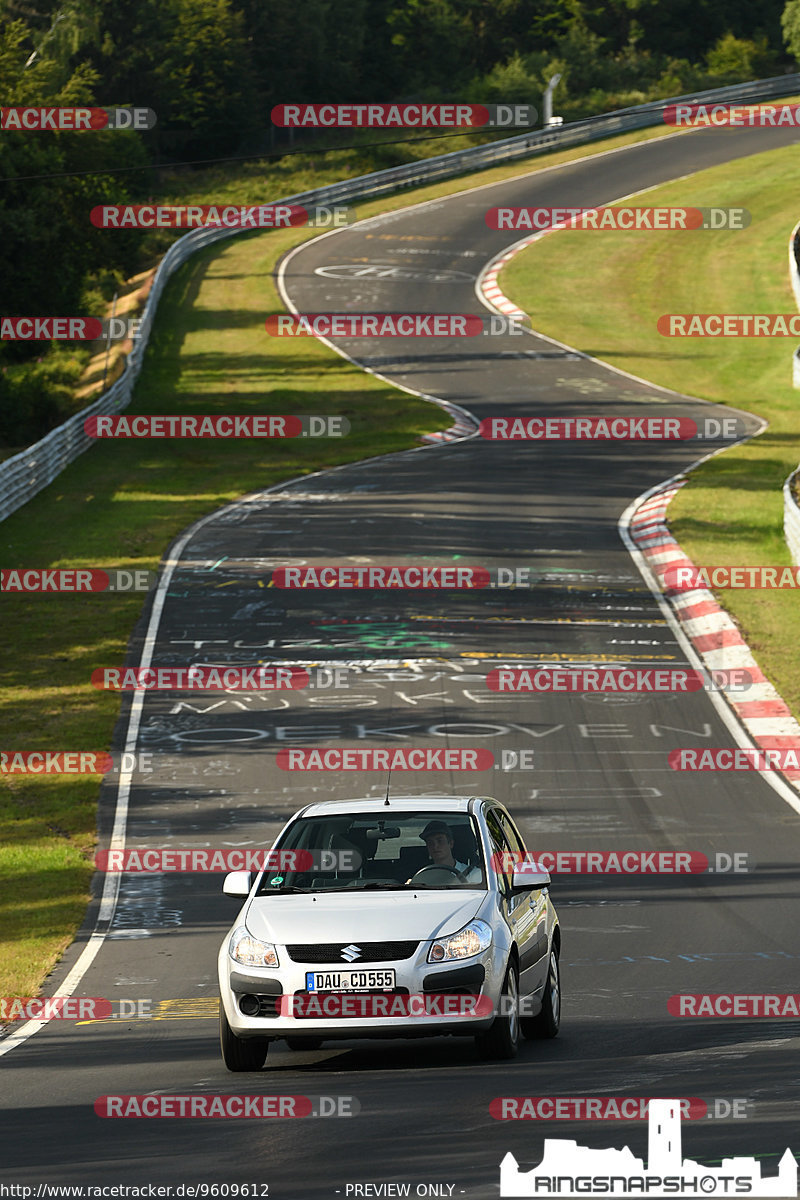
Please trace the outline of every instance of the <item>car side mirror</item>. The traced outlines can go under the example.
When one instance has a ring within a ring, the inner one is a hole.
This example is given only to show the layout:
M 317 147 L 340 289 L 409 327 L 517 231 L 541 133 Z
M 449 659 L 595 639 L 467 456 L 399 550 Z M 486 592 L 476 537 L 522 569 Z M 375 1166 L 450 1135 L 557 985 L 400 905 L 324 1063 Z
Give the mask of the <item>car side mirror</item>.
M 227 874 L 223 882 L 222 890 L 224 894 L 236 897 L 244 898 L 248 896 L 251 888 L 251 871 L 239 870 Z
M 514 891 L 520 890 L 539 889 L 551 886 L 550 872 L 539 863 L 532 862 L 519 864 L 514 868 L 512 886 Z

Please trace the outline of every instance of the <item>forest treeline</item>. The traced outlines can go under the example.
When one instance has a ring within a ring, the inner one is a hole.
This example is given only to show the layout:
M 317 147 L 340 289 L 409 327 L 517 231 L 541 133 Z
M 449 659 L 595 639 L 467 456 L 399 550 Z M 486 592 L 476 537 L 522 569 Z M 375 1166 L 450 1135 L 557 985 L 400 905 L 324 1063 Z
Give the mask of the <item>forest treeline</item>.
M 114 283 L 140 266 L 141 241 L 129 231 L 102 238 L 86 219 L 93 205 L 158 198 L 156 164 L 276 151 L 269 115 L 273 105 L 287 102 L 420 100 L 527 101 L 541 111 L 543 87 L 555 72 L 562 77 L 555 94 L 555 111 L 570 120 L 645 101 L 794 70 L 800 54 L 800 0 L 606 0 L 290 0 L 0 0 L 0 102 L 3 106 L 76 105 L 150 107 L 157 113 L 157 126 L 147 133 L 0 132 L 0 316 L 81 315 L 98 312 Z M 65 347 L 43 355 L 44 344 L 0 343 L 0 445 L 22 445 L 58 422 L 76 365 Z M 448 143 L 431 141 L 427 153 L 444 152 Z

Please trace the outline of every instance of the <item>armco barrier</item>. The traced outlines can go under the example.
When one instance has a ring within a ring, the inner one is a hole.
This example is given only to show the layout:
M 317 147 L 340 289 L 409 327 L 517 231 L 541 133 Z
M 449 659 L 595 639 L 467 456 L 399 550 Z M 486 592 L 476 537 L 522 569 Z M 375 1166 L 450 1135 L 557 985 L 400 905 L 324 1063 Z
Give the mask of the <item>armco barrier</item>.
M 784 513 L 784 531 L 791 558 L 795 565 L 800 565 L 800 509 L 794 495 L 793 484 L 800 476 L 800 467 L 788 477 L 783 487 Z M 797 306 L 800 311 L 800 270 L 798 266 L 798 251 L 800 251 L 800 221 L 792 230 L 789 243 L 789 267 L 790 279 Z M 793 386 L 800 389 L 800 346 L 793 353 Z
M 800 248 L 800 221 L 792 231 L 789 243 L 789 266 L 790 280 L 798 309 L 800 310 L 800 271 L 798 267 L 798 252 Z M 793 353 L 793 362 L 792 379 L 794 388 L 800 388 L 800 346 Z
M 784 531 L 787 544 L 794 565 L 800 565 L 800 508 L 793 494 L 793 486 L 800 478 L 800 466 L 788 478 L 783 486 L 784 508 Z
M 567 147 L 660 123 L 665 106 L 681 102 L 756 102 L 800 92 L 800 74 L 792 74 L 676 97 L 625 109 L 535 133 L 525 133 L 491 143 L 384 170 L 271 202 L 276 204 L 327 205 L 374 197 L 404 188 L 445 179 L 500 163 L 524 158 L 547 149 Z M 129 403 L 145 352 L 155 311 L 167 280 L 194 252 L 244 230 L 218 228 L 195 230 L 178 239 L 162 258 L 143 312 L 141 334 L 129 356 L 123 374 L 111 388 L 90 405 L 30 447 L 0 464 L 0 521 L 7 517 L 55 479 L 64 468 L 94 443 L 82 430 L 88 416 L 121 412 Z

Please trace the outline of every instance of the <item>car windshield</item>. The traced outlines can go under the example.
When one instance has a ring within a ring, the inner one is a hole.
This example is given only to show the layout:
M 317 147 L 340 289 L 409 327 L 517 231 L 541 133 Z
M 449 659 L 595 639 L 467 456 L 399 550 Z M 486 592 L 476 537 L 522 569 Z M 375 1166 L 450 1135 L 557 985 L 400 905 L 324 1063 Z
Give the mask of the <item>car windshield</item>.
M 387 813 L 385 809 L 375 812 L 330 814 L 299 818 L 291 824 L 273 850 L 296 853 L 282 855 L 279 868 L 267 869 L 260 879 L 257 895 L 289 891 L 404 890 L 414 888 L 486 888 L 485 874 L 478 830 L 469 814 L 433 810 Z

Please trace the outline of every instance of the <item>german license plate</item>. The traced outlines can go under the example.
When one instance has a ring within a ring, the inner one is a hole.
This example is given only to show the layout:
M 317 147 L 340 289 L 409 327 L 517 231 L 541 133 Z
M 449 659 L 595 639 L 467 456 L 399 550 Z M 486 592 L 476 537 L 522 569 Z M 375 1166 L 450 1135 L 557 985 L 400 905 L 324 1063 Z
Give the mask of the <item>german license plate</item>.
M 347 992 L 393 990 L 395 986 L 395 969 L 362 970 L 326 971 L 306 972 L 306 988 L 308 992 Z

